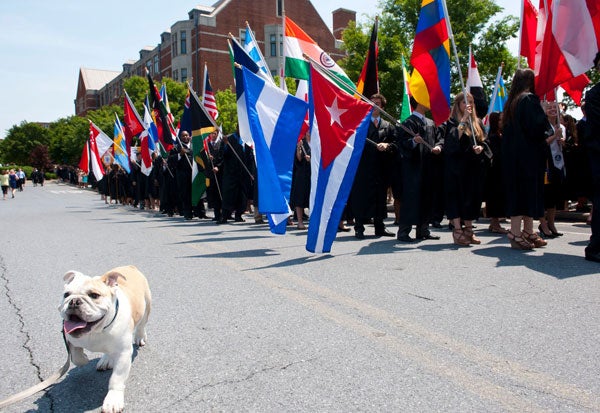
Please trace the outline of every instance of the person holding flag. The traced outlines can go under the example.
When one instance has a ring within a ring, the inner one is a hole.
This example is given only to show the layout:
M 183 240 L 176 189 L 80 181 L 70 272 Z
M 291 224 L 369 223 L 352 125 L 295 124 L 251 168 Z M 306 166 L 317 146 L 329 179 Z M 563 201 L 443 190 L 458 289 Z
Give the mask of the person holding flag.
M 411 97 L 411 105 L 415 108 L 412 114 L 396 130 L 396 144 L 398 148 L 397 161 L 398 168 L 396 172 L 402 181 L 396 181 L 396 185 L 401 185 L 397 192 L 401 191 L 400 219 L 397 240 L 403 242 L 413 242 L 417 240 L 436 240 L 441 237 L 430 234 L 429 226 L 432 216 L 432 189 L 433 180 L 437 178 L 432 175 L 432 158 L 441 154 L 444 143 L 439 128 L 435 126 L 434 122 L 424 116 L 429 109 Z M 416 228 L 416 238 L 411 238 L 410 233 L 414 224 Z
M 348 204 L 354 218 L 355 238 L 364 239 L 365 223 L 372 218 L 375 228 L 375 236 L 379 237 L 383 236 L 392 237 L 395 235 L 386 229 L 383 221 L 387 214 L 387 191 L 390 183 L 392 160 L 396 151 L 395 136 L 395 128 L 387 121 L 381 118 L 380 110 L 385 107 L 386 99 L 382 94 L 376 93 L 370 99 L 375 105 L 371 117 L 365 146 L 362 152 L 350 194 Z
M 176 165 L 176 171 L 175 175 L 177 184 L 178 202 L 179 213 L 184 216 L 185 220 L 191 220 L 193 216 L 192 213 L 191 194 L 192 174 L 192 167 L 193 157 L 190 133 L 184 130 L 180 132 L 180 137 L 177 144 L 171 150 L 169 155 L 170 163 Z

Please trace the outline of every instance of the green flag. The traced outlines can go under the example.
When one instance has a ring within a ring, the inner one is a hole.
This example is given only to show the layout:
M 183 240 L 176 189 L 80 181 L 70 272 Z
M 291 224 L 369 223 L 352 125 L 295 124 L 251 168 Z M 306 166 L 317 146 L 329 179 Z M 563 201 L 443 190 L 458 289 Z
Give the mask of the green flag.
M 411 115 L 410 98 L 410 93 L 408 85 L 409 85 L 409 77 L 404 57 L 402 55 L 402 64 L 403 74 L 404 90 L 402 103 L 402 107 L 400 119 L 402 122 Z
M 190 112 L 192 144 L 192 149 L 194 162 L 192 164 L 192 206 L 197 205 L 206 189 L 207 185 L 207 181 L 204 162 L 201 154 L 204 149 L 204 141 L 210 133 L 216 130 L 216 126 L 213 119 L 206 111 L 194 92 L 190 88 Z

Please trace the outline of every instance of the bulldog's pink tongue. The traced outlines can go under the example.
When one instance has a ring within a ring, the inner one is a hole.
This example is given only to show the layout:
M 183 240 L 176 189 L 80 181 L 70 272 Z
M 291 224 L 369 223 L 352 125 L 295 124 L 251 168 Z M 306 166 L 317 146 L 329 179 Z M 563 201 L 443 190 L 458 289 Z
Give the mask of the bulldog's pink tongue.
M 66 334 L 69 334 L 74 331 L 80 329 L 85 328 L 88 324 L 84 321 L 80 320 L 78 321 L 64 320 L 64 330 Z

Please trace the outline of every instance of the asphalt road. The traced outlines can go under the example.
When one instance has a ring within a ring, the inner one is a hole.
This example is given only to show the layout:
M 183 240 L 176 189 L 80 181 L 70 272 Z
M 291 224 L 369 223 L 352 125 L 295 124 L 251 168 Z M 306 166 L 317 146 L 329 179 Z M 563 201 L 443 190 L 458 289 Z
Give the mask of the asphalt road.
M 449 230 L 435 230 L 442 240 L 400 245 L 394 239 L 373 237 L 373 227 L 367 227 L 365 240 L 356 241 L 351 233 L 340 233 L 331 254 L 315 255 L 304 250 L 306 231 L 290 230 L 286 236 L 270 235 L 267 226 L 245 222 L 218 226 L 206 220 L 190 222 L 124 206 L 105 205 L 94 192 L 49 182 L 43 187 L 28 187 L 14 198 L 0 203 L 0 315 L 2 346 L 0 357 L 0 400 L 35 384 L 55 372 L 66 360 L 58 311 L 65 272 L 72 269 L 98 276 L 113 267 L 133 263 L 148 277 L 154 300 L 148 328 L 148 345 L 136 352 L 125 395 L 126 412 L 202 412 L 211 411 L 292 412 L 521 412 L 530 411 L 585 412 L 600 411 L 600 265 L 582 259 L 590 228 L 582 223 L 559 223 L 558 229 L 566 235 L 531 253 L 511 250 L 506 239 L 488 233 L 485 219 L 476 224 L 482 245 L 465 248 L 454 247 Z M 67 412 L 100 411 L 110 373 L 94 371 L 98 354 L 91 354 L 92 363 L 72 369 L 54 386 L 4 410 L 8 412 Z

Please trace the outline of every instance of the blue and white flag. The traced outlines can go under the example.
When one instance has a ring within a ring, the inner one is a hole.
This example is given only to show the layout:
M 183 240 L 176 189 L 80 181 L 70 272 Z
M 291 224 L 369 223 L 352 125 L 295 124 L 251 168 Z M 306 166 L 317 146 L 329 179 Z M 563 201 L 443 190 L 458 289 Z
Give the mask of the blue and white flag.
M 311 124 L 311 173 L 310 218 L 306 247 L 308 251 L 318 253 L 329 253 L 337 233 L 338 226 L 350 192 L 358 164 L 364 147 L 369 126 L 372 109 L 371 105 L 357 99 L 344 91 L 323 76 L 311 65 L 310 78 L 309 108 Z
M 307 108 L 307 103 L 278 88 L 272 83 L 258 76 L 246 68 L 241 68 L 248 122 L 254 145 L 257 168 L 258 196 L 258 202 L 259 212 L 268 214 L 271 232 L 280 234 L 285 232 L 287 218 L 291 212 L 289 208 L 289 200 L 292 176 L 293 162 L 298 135 L 302 126 Z
M 273 81 L 272 76 L 265 59 L 255 38 L 254 34 L 249 25 L 246 21 L 246 27 L 244 41 L 244 49 L 247 53 L 257 65 L 260 69 L 265 74 Z
M 241 69 L 235 65 L 236 63 L 246 68 L 255 74 L 271 82 L 273 81 L 263 72 L 252 58 L 248 54 L 235 38 L 230 37 L 229 44 L 232 61 L 232 65 L 234 65 L 234 76 L 236 93 L 239 134 L 243 141 L 250 146 L 254 146 L 247 117 L 246 103 L 244 97 L 243 75 Z

